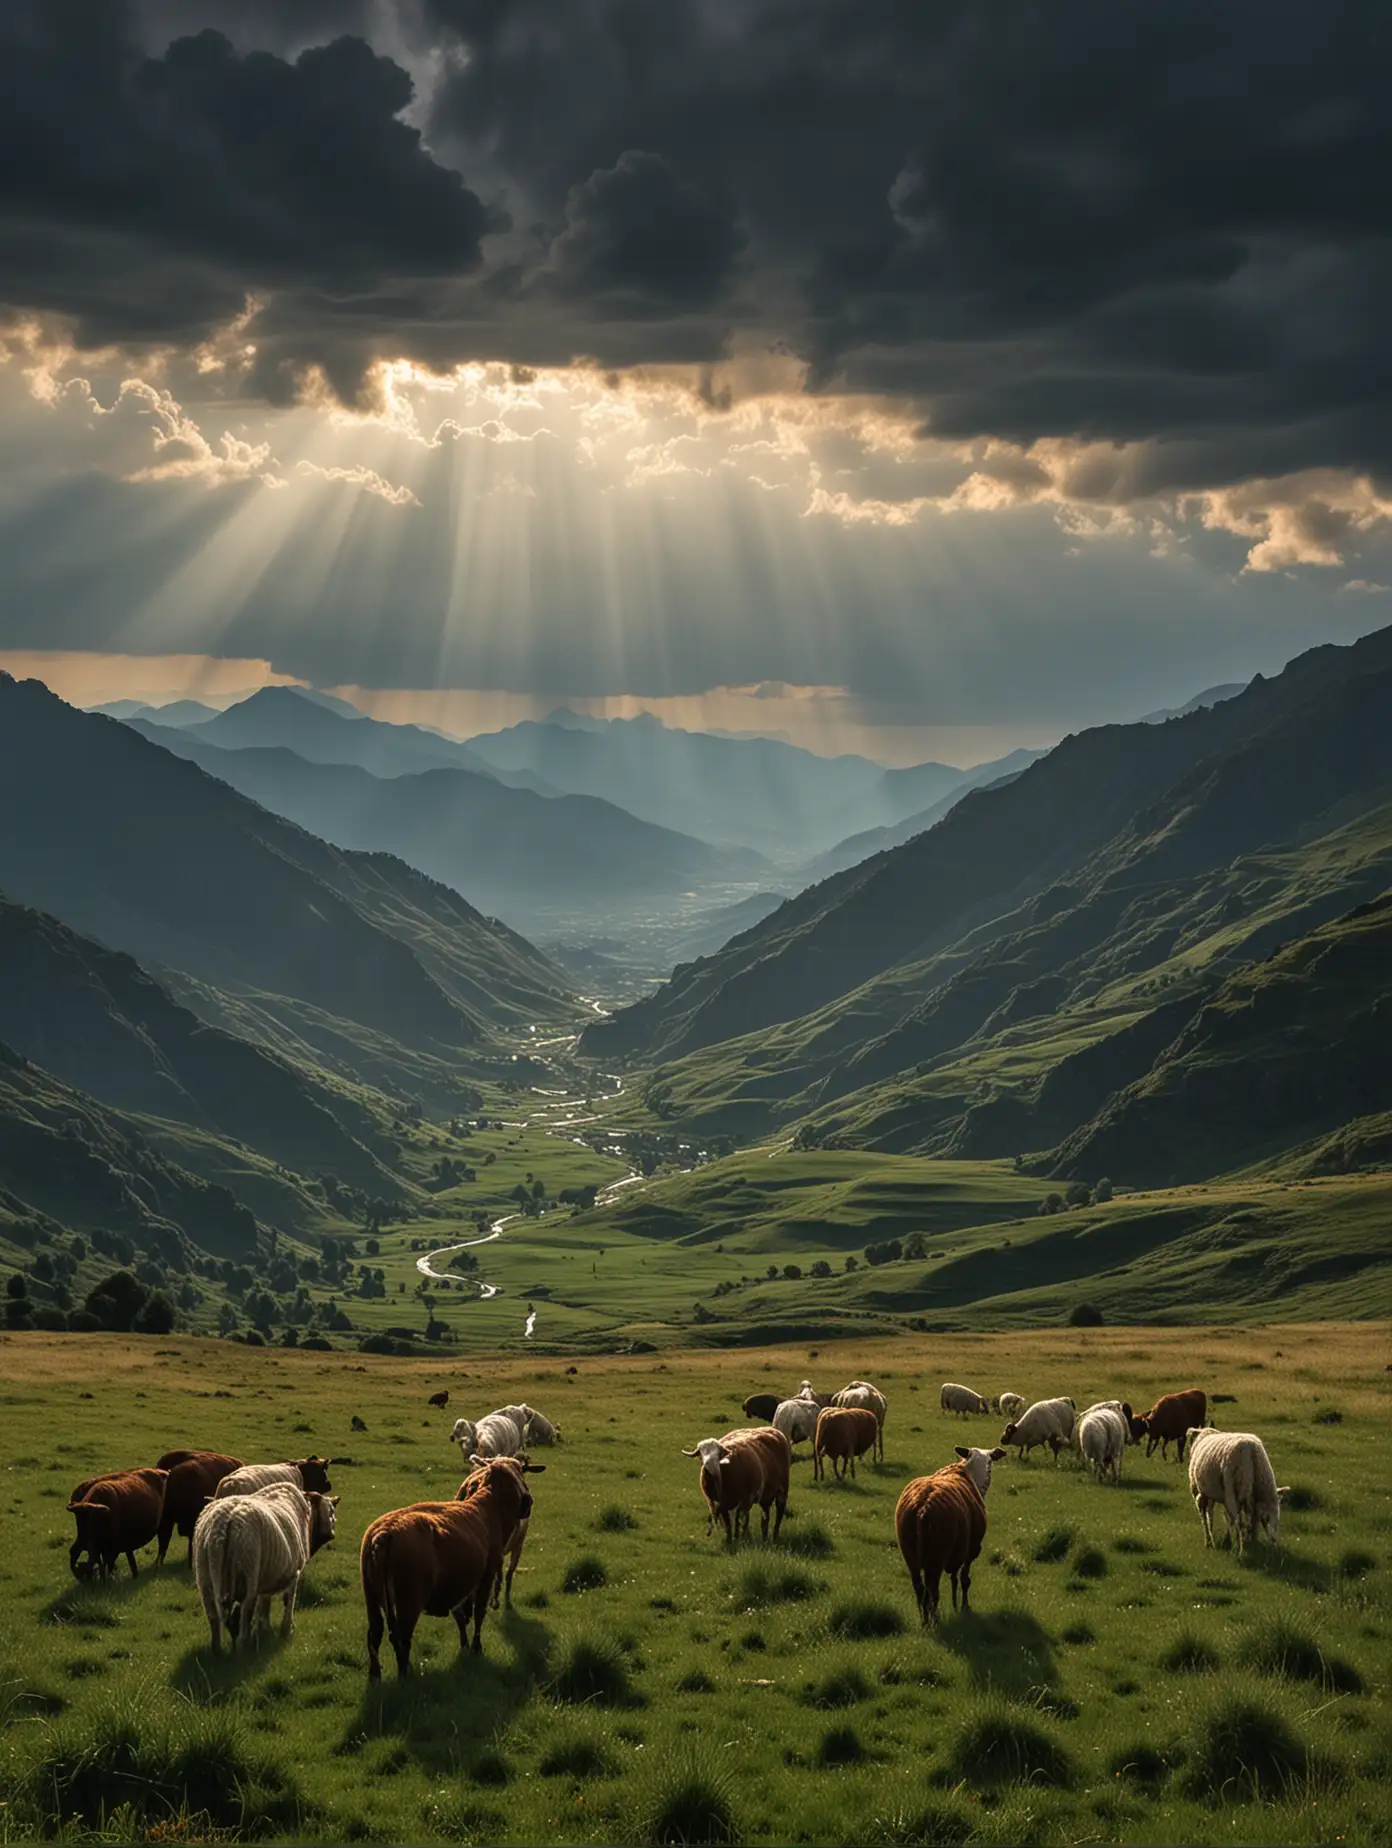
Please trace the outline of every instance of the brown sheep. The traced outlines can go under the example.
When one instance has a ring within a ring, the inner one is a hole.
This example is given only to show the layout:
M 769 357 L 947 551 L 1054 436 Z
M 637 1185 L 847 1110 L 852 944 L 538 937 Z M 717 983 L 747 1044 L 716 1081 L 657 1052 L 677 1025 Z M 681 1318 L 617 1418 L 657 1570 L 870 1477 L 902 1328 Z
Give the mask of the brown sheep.
M 1186 1435 L 1190 1428 L 1202 1427 L 1207 1422 L 1207 1397 L 1204 1389 L 1190 1388 L 1162 1396 L 1149 1411 L 1133 1421 L 1132 1428 L 1138 1440 L 1143 1433 L 1147 1438 L 1146 1457 L 1150 1456 L 1159 1444 L 1163 1460 L 1167 1460 L 1168 1442 L 1176 1441 L 1178 1461 L 1184 1462 Z
M 873 1452 L 879 1437 L 879 1422 L 874 1412 L 865 1408 L 832 1407 L 823 1409 L 819 1416 L 814 1437 L 814 1480 L 824 1477 L 824 1459 L 831 1458 L 835 1475 L 839 1478 L 846 1472 L 854 1479 L 856 1472 L 856 1458 L 868 1451 Z
M 174 1531 L 189 1541 L 188 1560 L 192 1563 L 194 1526 L 207 1500 L 213 1496 L 220 1482 L 233 1471 L 241 1467 L 241 1459 L 215 1452 L 178 1450 L 165 1453 L 154 1467 L 168 1471 L 158 1537 L 157 1566 L 162 1566 Z
M 429 1407 L 442 1409 L 448 1405 L 450 1395 L 447 1388 L 431 1395 L 428 1400 Z
M 756 1499 L 762 1514 L 761 1536 L 768 1539 L 771 1508 L 776 1510 L 773 1537 L 777 1540 L 785 1514 L 790 1484 L 792 1446 L 785 1433 L 773 1427 L 760 1427 L 752 1430 L 738 1430 L 727 1433 L 721 1441 L 727 1447 L 740 1443 L 750 1444 L 758 1450 L 763 1468 L 763 1486 Z M 744 1512 L 744 1529 L 748 1531 L 752 1503 Z
M 759 1393 L 750 1396 L 744 1400 L 741 1409 L 747 1418 L 758 1418 L 771 1421 L 780 1401 L 779 1395 L 771 1393 Z
M 723 1526 L 727 1544 L 733 1545 L 743 1523 L 747 1529 L 749 1512 L 756 1501 L 762 1503 L 765 1492 L 765 1454 L 761 1447 L 745 1440 L 749 1433 L 735 1433 L 735 1440 L 710 1438 L 702 1440 L 693 1448 L 683 1448 L 682 1455 L 701 1458 L 700 1486 L 708 1508 L 708 1535 L 717 1521 Z
M 992 1465 L 1007 1454 L 1000 1446 L 990 1451 L 956 1446 L 959 1461 L 909 1483 L 901 1493 L 895 1510 L 895 1527 L 900 1550 L 909 1571 L 922 1622 L 926 1625 L 937 1621 L 941 1575 L 946 1571 L 951 1579 L 954 1611 L 958 1606 L 959 1588 L 962 1611 L 968 1611 L 971 1567 L 981 1550 L 987 1523 L 984 1496 L 990 1482 Z
M 469 1647 L 468 1626 L 473 1613 L 473 1653 L 481 1653 L 481 1631 L 490 1596 L 501 1570 L 504 1551 L 519 1524 L 530 1519 L 534 1501 L 524 1479 L 528 1469 L 518 1458 L 492 1458 L 481 1467 L 484 1479 L 465 1500 L 420 1503 L 385 1513 L 370 1524 L 363 1537 L 360 1566 L 368 1623 L 368 1679 L 381 1679 L 379 1652 L 385 1625 L 401 1677 L 409 1675 L 411 1641 L 420 1616 L 455 1617 L 462 1652 Z
M 503 1583 L 503 1558 L 500 1557 L 498 1574 L 493 1587 L 491 1605 L 494 1612 L 499 1609 L 500 1593 L 504 1595 L 507 1608 L 511 1608 L 511 1586 L 523 1551 L 529 1523 L 527 1517 L 519 1518 L 515 1529 L 504 1543 L 503 1555 L 507 1560 L 505 1591 Z M 462 1483 L 457 1493 L 456 1500 L 466 1500 L 486 1483 L 488 1459 L 471 1458 L 478 1466 Z M 528 1473 L 544 1473 L 546 1465 L 532 1465 L 526 1454 L 519 1454 L 517 1460 Z
M 76 1518 L 77 1534 L 70 1551 L 70 1567 L 75 1577 L 88 1576 L 95 1568 L 104 1579 L 112 1574 L 122 1553 L 126 1554 L 132 1576 L 138 1575 L 135 1552 L 156 1538 L 160 1524 L 168 1472 L 160 1469 L 137 1469 L 113 1473 L 79 1484 L 66 1507 Z M 85 1573 L 79 1566 L 79 1557 L 85 1550 L 89 1563 Z

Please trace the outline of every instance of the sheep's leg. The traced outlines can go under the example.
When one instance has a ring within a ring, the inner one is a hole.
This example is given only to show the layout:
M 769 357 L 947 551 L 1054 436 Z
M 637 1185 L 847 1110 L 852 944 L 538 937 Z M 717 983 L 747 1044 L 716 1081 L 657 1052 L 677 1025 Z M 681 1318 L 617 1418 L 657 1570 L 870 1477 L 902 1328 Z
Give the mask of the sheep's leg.
M 971 1573 L 971 1566 L 969 1562 L 962 1567 L 959 1575 L 961 1590 L 961 1607 L 964 1614 L 970 1611 L 969 1598 L 969 1592 Z
M 472 1653 L 482 1654 L 481 1632 L 487 1611 L 489 1598 L 489 1588 L 486 1578 L 481 1584 L 475 1596 L 473 1610 L 473 1630 Z
M 779 1537 L 782 1523 L 785 1516 L 787 1501 L 786 1494 L 780 1494 L 775 1504 L 775 1516 L 773 1537 L 776 1542 Z
M 301 1576 L 297 1573 L 292 1578 L 283 1598 L 283 1615 L 280 1632 L 282 1639 L 287 1639 L 293 1635 L 295 1605 Z
M 399 1678 L 404 1679 L 410 1674 L 410 1649 L 416 1620 L 413 1615 L 403 1615 L 398 1606 L 390 1632 L 390 1636 L 396 1660 Z
M 126 1557 L 129 1564 L 131 1576 L 134 1577 L 138 1576 L 138 1568 L 134 1550 L 126 1550 Z
M 948 1573 L 951 1588 L 952 1602 L 952 1607 L 955 1612 L 958 1608 L 959 1596 L 959 1573 L 957 1568 L 951 1568 Z
M 367 1648 L 369 1681 L 381 1680 L 380 1649 L 385 1627 L 382 1607 L 369 1592 L 367 1599 L 368 1613 Z
M 1193 1499 L 1204 1529 L 1206 1548 L 1210 1549 L 1214 1548 L 1214 1541 L 1211 1516 L 1211 1504 L 1208 1497 L 1201 1492 L 1195 1492 Z
M 210 1646 L 213 1653 L 221 1653 L 221 1617 L 218 1599 L 214 1588 L 210 1581 L 199 1585 L 200 1595 L 207 1618 L 209 1622 L 211 1635 Z
M 940 1572 L 934 1571 L 926 1574 L 925 1591 L 925 1622 L 936 1625 L 939 1610 Z

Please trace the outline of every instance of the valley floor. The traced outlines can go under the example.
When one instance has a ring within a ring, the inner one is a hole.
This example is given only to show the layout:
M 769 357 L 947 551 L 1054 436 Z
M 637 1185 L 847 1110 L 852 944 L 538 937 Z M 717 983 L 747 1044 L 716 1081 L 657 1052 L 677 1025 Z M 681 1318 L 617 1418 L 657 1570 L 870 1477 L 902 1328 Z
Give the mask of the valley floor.
M 1365 1322 L 1271 1327 L 1031 1329 L 573 1360 L 517 1352 L 414 1361 L 240 1347 L 209 1340 L 21 1335 L 0 1336 L 0 1459 L 8 1546 L 0 1560 L 0 1790 L 5 1838 L 432 1840 L 522 1842 L 1386 1842 L 1392 1729 L 1387 1706 L 1392 1480 L 1387 1469 L 1391 1326 Z M 943 1415 L 937 1394 L 945 1378 L 999 1392 L 1148 1401 L 1162 1389 L 1204 1384 L 1217 1424 L 1260 1432 L 1291 1495 L 1278 1551 L 1206 1552 L 1181 1465 L 1129 1450 L 1120 1487 L 1098 1487 L 1075 1460 L 997 1464 L 971 1611 L 922 1634 L 893 1536 L 893 1504 L 904 1482 L 999 1434 L 996 1420 Z M 234 1660 L 214 1658 L 178 1540 L 167 1567 L 100 1587 L 68 1576 L 69 1490 L 80 1478 L 188 1444 L 250 1458 L 332 1454 L 340 1533 L 308 1570 L 295 1635 Z M 450 1422 L 523 1398 L 563 1429 L 540 1479 L 513 1611 L 487 1620 L 482 1658 L 457 1658 L 453 1624 L 423 1621 L 411 1681 L 368 1687 L 355 1551 L 365 1525 L 383 1509 L 453 1493 L 462 1474 Z M 707 1536 L 695 1465 L 680 1450 L 740 1423 L 747 1392 L 838 1386 L 856 1375 L 887 1393 L 886 1460 L 847 1483 L 817 1483 L 799 1459 L 783 1541 L 726 1550 Z

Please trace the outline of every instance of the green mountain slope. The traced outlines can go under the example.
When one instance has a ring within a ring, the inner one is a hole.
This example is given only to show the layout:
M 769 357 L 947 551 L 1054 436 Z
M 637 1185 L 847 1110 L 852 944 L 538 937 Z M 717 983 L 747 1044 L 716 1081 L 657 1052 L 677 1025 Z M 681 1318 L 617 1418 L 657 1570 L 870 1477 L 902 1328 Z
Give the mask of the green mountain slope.
M 244 1142 L 305 1173 L 324 1170 L 378 1193 L 395 1189 L 369 1149 L 377 1128 L 369 1111 L 258 1046 L 206 1024 L 180 1005 L 130 957 L 80 937 L 57 920 L 0 898 L 0 1037 L 19 1053 L 93 1098 L 121 1109 L 174 1120 Z
M 491 1023 L 559 1017 L 567 1001 L 560 975 L 524 938 L 477 913 L 458 896 L 387 856 L 343 853 L 268 812 L 114 720 L 75 711 L 38 684 L 0 676 L 0 783 L 27 796 L 0 809 L 0 887 L 11 899 L 57 915 L 74 929 L 131 953 L 149 968 L 169 968 L 291 1018 L 303 1009 L 345 1024 L 344 1046 L 359 1032 L 448 1059 L 481 1042 Z

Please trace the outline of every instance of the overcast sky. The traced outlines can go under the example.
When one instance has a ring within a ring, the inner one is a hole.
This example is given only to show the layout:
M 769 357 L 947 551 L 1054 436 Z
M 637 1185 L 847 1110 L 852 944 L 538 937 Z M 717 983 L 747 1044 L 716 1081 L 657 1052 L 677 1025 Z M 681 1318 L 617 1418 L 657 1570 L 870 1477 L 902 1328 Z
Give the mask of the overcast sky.
M 349 688 L 372 710 L 470 729 L 565 703 L 794 736 L 819 747 L 972 760 L 1111 717 L 1131 717 L 1392 619 L 1392 369 L 1384 327 L 1392 272 L 1392 12 L 1362 1 L 1016 0 L 394 0 L 6 0 L 0 14 L 0 664 L 38 671 L 74 698 L 205 687 L 221 696 L 278 676 Z

